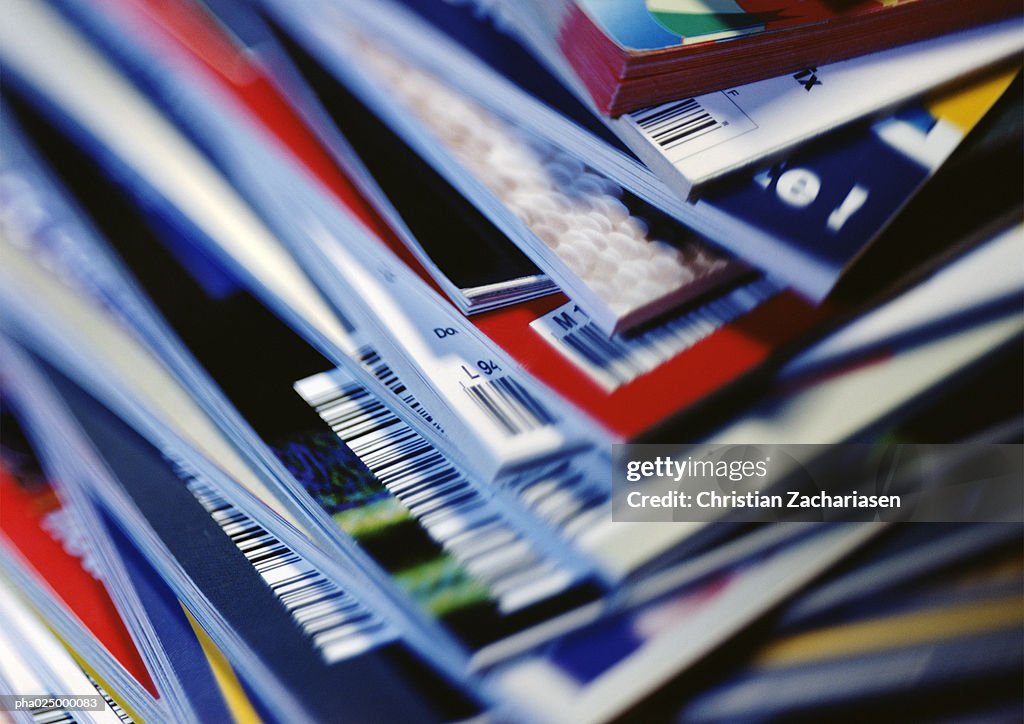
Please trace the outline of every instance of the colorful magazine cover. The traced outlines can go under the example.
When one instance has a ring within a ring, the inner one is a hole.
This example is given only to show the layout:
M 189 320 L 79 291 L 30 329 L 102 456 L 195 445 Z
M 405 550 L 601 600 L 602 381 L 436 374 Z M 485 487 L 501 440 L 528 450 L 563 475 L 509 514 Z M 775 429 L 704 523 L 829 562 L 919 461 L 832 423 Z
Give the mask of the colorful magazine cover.
M 536 51 L 544 55 L 554 52 L 567 62 L 599 111 L 612 117 L 655 104 L 712 92 L 949 34 L 1018 14 L 1020 5 L 1002 0 L 978 0 L 970 4 L 948 0 L 852 0 L 847 2 L 766 0 L 549 0 L 478 3 L 478 7 L 500 15 L 525 36 Z
M 861 0 L 841 3 L 819 0 L 578 0 L 578 5 L 597 20 L 611 38 L 624 47 L 636 50 L 655 50 L 679 45 L 738 37 L 881 11 L 901 4 L 905 5 L 918 0 Z

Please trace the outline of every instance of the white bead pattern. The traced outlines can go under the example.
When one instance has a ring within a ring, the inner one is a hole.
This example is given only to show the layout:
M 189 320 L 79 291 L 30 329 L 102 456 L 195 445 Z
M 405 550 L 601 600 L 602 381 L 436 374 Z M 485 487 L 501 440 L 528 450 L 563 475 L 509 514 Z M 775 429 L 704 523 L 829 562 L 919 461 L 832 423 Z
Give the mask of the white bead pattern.
M 401 59 L 378 44 L 363 40 L 359 47 L 360 56 L 417 118 L 445 143 L 447 150 L 485 185 L 585 284 L 619 316 L 646 306 L 726 267 L 728 260 L 692 238 L 682 226 L 670 240 L 653 237 L 645 220 L 632 214 L 622 201 L 623 189 L 553 145 L 505 121 L 421 69 Z

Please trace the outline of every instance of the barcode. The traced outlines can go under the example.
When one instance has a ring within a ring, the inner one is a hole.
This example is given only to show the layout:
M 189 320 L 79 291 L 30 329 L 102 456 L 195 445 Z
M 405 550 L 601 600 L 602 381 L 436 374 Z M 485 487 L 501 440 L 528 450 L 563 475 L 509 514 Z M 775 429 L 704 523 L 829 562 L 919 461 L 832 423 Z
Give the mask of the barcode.
M 560 459 L 538 468 L 532 468 L 516 477 L 511 478 L 505 483 L 529 509 L 556 527 L 565 537 L 570 539 L 592 530 L 595 525 L 607 519 L 608 489 L 600 483 L 603 479 L 601 472 L 587 471 L 581 465 L 587 458 Z
M 126 712 L 108 693 L 89 673 L 82 670 L 86 677 L 113 712 L 124 724 L 134 724 L 134 721 Z
M 106 702 L 116 716 L 125 724 L 134 724 L 132 719 L 122 707 L 101 689 L 97 687 Z
M 375 350 L 368 346 L 364 346 L 357 351 L 358 359 L 361 365 L 365 368 L 388 389 L 400 398 L 406 407 L 417 414 L 443 434 L 443 429 L 408 389 L 394 371 L 383 361 Z
M 687 99 L 649 108 L 632 114 L 632 119 L 647 133 L 648 137 L 663 149 L 669 149 L 709 133 L 722 127 L 722 123 L 716 119 L 693 98 Z
M 31 720 L 37 724 L 75 724 L 77 720 L 69 712 L 59 709 L 38 708 L 31 710 Z
M 779 287 L 768 279 L 759 279 L 736 289 L 658 326 L 632 337 L 617 336 L 608 338 L 581 310 L 569 303 L 530 323 L 544 338 L 610 392 L 653 370 L 708 336 L 729 322 L 752 310 L 779 291 Z
M 470 385 L 462 384 L 464 391 L 485 413 L 510 435 L 517 435 L 555 423 L 553 416 L 520 384 L 510 377 L 501 377 L 496 379 L 482 381 Z
M 302 629 L 312 640 L 325 662 L 329 664 L 358 654 L 392 639 L 393 634 L 384 622 L 244 513 L 211 488 L 190 476 L 186 486 L 250 562 Z
M 425 439 L 396 416 L 367 390 L 341 370 L 333 370 L 296 383 L 295 389 L 386 488 L 400 500 L 433 538 L 475 577 L 487 586 L 504 611 L 516 610 L 560 592 L 573 583 L 573 577 L 558 564 L 545 558 L 512 524 L 494 501 L 481 495 L 449 461 Z

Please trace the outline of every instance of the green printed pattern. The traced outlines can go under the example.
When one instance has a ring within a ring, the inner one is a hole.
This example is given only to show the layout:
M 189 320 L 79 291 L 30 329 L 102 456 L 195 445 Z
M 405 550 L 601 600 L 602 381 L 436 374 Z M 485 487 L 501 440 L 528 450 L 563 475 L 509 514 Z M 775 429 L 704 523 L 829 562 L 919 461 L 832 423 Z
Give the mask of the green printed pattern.
M 647 8 L 652 17 L 663 27 L 685 39 L 696 39 L 702 36 L 712 36 L 745 30 L 750 31 L 761 29 L 763 22 L 758 15 L 748 13 L 737 3 L 732 0 L 647 0 Z
M 318 431 L 292 437 L 275 447 L 275 454 L 314 499 L 344 531 L 373 551 L 381 551 L 393 538 L 395 546 L 405 546 L 411 538 L 412 544 L 422 548 L 414 563 L 388 567 L 378 560 L 392 575 L 394 579 L 420 606 L 438 618 L 475 605 L 490 603 L 488 589 L 468 573 L 464 567 L 431 540 L 403 504 L 386 489 L 335 433 Z M 410 527 L 416 528 L 410 537 Z

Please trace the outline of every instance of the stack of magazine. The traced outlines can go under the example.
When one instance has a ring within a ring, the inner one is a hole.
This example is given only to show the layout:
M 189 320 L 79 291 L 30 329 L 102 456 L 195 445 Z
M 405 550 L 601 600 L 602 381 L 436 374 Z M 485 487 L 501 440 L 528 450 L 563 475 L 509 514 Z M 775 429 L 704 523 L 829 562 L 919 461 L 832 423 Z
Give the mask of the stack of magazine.
M 505 721 L 1017 720 L 1024 705 L 1024 457 L 1024 173 L 1021 6 L 1017 2 L 668 0 L 5 0 L 0 50 L 0 710 L 14 722 Z

